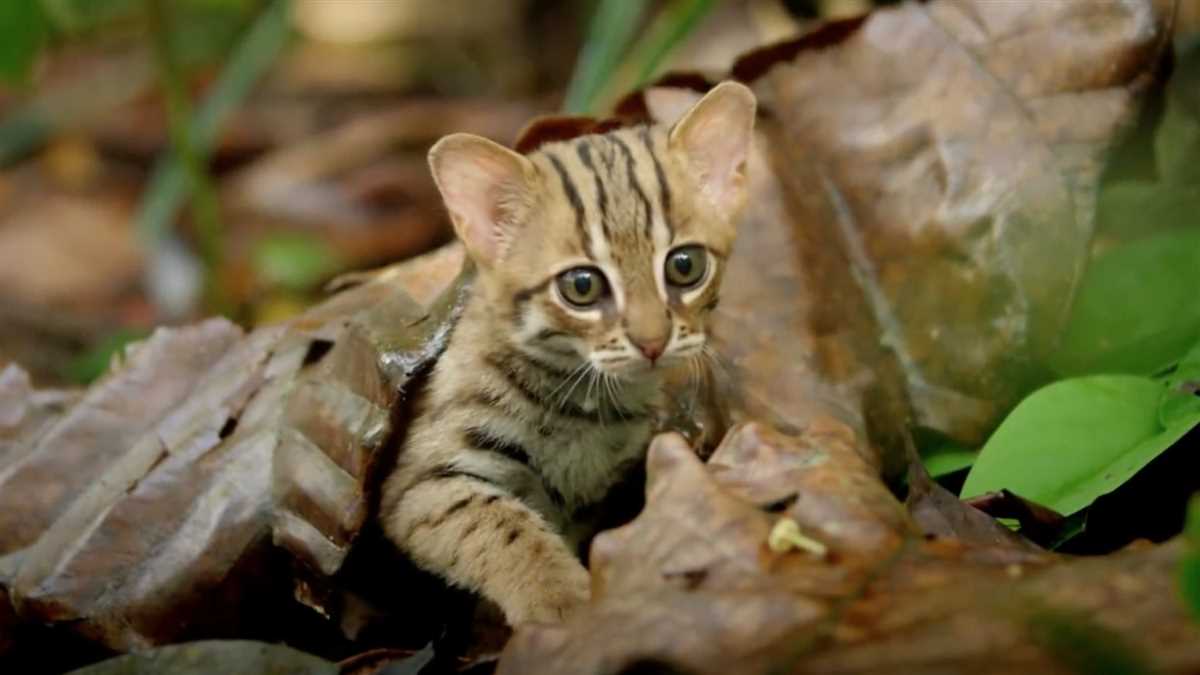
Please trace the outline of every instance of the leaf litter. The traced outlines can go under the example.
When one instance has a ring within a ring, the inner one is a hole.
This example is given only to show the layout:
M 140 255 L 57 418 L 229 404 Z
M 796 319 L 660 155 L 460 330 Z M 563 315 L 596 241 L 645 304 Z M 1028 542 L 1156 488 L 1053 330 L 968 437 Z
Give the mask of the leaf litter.
M 1064 644 L 1091 646 L 1118 635 L 1123 663 L 1168 673 L 1200 668 L 1200 630 L 1178 603 L 1173 579 L 1185 549 L 1180 540 L 1085 560 L 1046 553 L 940 489 L 920 472 L 911 474 L 909 504 L 899 502 L 880 475 L 896 477 L 912 455 L 908 426 L 915 423 L 965 443 L 978 442 L 1017 397 L 1044 377 L 1085 264 L 1103 155 L 1136 112 L 1166 47 L 1169 11 L 1163 2 L 1068 3 L 1014 5 L 976 0 L 930 0 L 877 11 L 864 19 L 828 25 L 794 43 L 744 57 L 732 71 L 755 86 L 765 112 L 751 168 L 751 204 L 726 280 L 718 327 L 720 351 L 740 396 L 717 394 L 719 421 L 699 420 L 715 450 L 706 464 L 682 435 L 659 435 L 649 450 L 644 510 L 629 523 L 598 535 L 591 550 L 594 602 L 560 626 L 522 626 L 502 650 L 499 673 L 736 672 L 1063 672 Z M 446 287 L 462 260 L 449 249 L 349 281 L 349 287 L 292 321 L 249 334 L 219 320 L 160 332 L 133 351 L 125 364 L 82 395 L 30 392 L 17 370 L 0 379 L 0 479 L 51 475 L 60 486 L 31 503 L 0 489 L 0 513 L 28 524 L 20 538 L 1 542 L 0 582 L 17 612 L 3 621 L 50 623 L 120 652 L 196 638 L 245 637 L 302 642 L 346 618 L 358 588 L 344 573 L 372 537 L 373 494 L 420 383 L 451 323 L 459 287 Z M 665 118 L 687 90 L 651 89 L 622 108 Z M 770 545 L 772 531 L 791 526 L 825 552 Z M 352 642 L 324 650 L 330 660 L 370 646 Z M 1103 40 L 1083 39 L 1083 26 L 1104 26 Z M 394 575 L 365 580 L 386 586 Z

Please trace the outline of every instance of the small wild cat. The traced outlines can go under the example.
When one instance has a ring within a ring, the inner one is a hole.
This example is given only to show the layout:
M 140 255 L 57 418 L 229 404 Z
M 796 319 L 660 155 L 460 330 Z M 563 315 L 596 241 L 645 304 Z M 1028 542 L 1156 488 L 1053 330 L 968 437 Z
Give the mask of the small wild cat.
M 497 603 L 510 623 L 556 621 L 589 598 L 589 575 L 573 551 L 588 525 L 578 522 L 581 510 L 598 502 L 645 454 L 661 392 L 662 370 L 697 359 L 706 345 L 706 321 L 717 300 L 723 267 L 735 237 L 735 219 L 744 200 L 744 169 L 752 137 L 756 101 L 747 87 L 730 81 L 714 88 L 672 127 L 627 128 L 546 145 L 525 157 L 477 136 L 456 133 L 441 140 L 430 151 L 430 165 L 458 235 L 479 272 L 455 330 L 432 375 L 427 399 L 415 418 L 395 470 L 384 486 L 384 531 L 418 565 Z

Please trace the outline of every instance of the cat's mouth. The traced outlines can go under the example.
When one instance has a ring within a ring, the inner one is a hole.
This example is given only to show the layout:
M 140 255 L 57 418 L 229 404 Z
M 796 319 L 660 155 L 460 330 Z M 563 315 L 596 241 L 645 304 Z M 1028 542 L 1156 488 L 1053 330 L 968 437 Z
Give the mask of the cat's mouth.
M 663 356 L 653 361 L 647 358 L 636 356 L 628 356 L 621 359 L 607 359 L 602 361 L 592 360 L 593 368 L 605 375 L 624 382 L 634 382 L 658 377 L 685 364 L 689 358 L 671 354 Z

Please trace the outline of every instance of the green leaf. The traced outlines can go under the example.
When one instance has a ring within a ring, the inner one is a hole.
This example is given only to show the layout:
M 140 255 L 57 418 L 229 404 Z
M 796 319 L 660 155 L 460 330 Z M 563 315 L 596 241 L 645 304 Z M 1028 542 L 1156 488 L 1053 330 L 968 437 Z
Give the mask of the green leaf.
M 644 86 L 656 72 L 664 60 L 685 37 L 694 29 L 713 7 L 714 0 L 675 0 L 664 7 L 651 24 L 649 28 L 631 49 L 627 59 L 638 71 L 636 86 Z
M 1196 270 L 1200 270 L 1200 227 L 1189 227 L 1168 232 L 1120 246 L 1095 259 L 1084 276 L 1058 351 L 1050 360 L 1050 365 L 1061 375 L 1113 372 L 1152 374 L 1175 362 L 1200 336 L 1200 292 L 1196 292 Z
M 82 384 L 89 384 L 104 375 L 130 344 L 149 336 L 149 331 L 136 329 L 122 329 L 104 336 L 84 352 L 67 363 L 63 368 L 62 374 L 70 380 Z
M 343 265 L 332 249 L 323 241 L 313 236 L 297 233 L 283 233 L 268 236 L 259 241 L 254 250 L 253 261 L 255 271 L 261 280 L 269 284 L 296 291 L 309 290 L 341 270 Z
M 47 34 L 48 24 L 39 0 L 2 0 L 0 4 L 0 77 L 11 82 L 25 82 Z
M 1162 395 L 1159 408 L 1159 421 L 1162 426 L 1169 427 L 1200 414 L 1200 397 L 1197 393 L 1200 389 L 1200 375 L 1191 380 L 1183 381 L 1174 386 L 1168 385 Z
M 978 452 L 949 440 L 942 443 L 921 451 L 921 457 L 923 465 L 931 477 L 936 478 L 942 477 L 969 467 L 975 462 Z
M 1165 426 L 1169 426 L 1200 411 L 1200 343 L 1197 343 L 1180 361 L 1173 371 L 1165 379 L 1165 390 L 1160 402 L 1159 415 L 1160 423 Z
M 1111 236 L 1123 241 L 1131 241 L 1160 233 L 1196 226 L 1200 212 L 1200 185 L 1181 185 L 1147 180 L 1128 180 L 1104 185 L 1098 197 L 1097 212 L 1097 231 L 1104 236 Z
M 1066 515 L 1077 512 L 1102 495 L 1116 489 L 1200 422 L 1200 411 L 1183 417 L 1164 427 L 1159 420 L 1159 407 L 1165 385 L 1150 378 L 1124 375 L 1099 375 L 1056 382 L 1035 392 L 1019 404 L 986 443 L 962 487 L 963 498 L 1005 488 Z
M 1200 342 L 1197 342 L 1180 360 L 1178 365 L 1177 374 L 1190 379 L 1200 375 Z
M 1184 534 L 1187 550 L 1181 561 L 1179 575 L 1180 588 L 1185 603 L 1189 608 L 1196 620 L 1200 622 L 1200 494 L 1193 497 L 1190 503 L 1187 523 Z

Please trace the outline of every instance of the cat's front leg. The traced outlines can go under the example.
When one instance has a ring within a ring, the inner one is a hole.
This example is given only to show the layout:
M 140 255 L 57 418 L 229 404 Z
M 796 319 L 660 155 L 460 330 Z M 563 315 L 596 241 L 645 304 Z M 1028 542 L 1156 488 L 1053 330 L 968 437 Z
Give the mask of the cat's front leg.
M 478 592 L 499 605 L 511 625 L 529 622 L 557 622 L 590 599 L 590 576 L 562 539 L 537 512 L 490 481 L 466 475 L 447 473 L 441 476 L 435 471 L 404 487 L 382 520 L 389 536 L 416 564 L 447 579 L 453 584 Z

